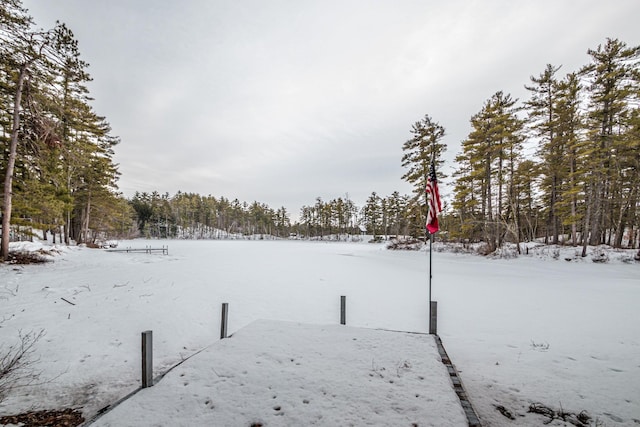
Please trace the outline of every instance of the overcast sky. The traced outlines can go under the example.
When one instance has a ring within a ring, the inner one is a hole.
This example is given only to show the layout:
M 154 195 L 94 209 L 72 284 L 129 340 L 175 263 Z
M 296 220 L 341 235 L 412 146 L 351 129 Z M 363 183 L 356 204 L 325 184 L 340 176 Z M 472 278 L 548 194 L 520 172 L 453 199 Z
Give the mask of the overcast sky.
M 562 65 L 559 76 L 577 70 L 590 61 L 586 51 L 604 43 L 607 37 L 617 38 L 632 46 L 640 44 L 640 0 L 433 1 L 269 0 L 134 0 L 22 0 L 39 27 L 51 28 L 58 19 L 72 28 L 94 81 L 89 84 L 95 111 L 106 118 L 120 139 L 115 158 L 121 169 L 120 189 L 128 198 L 137 191 L 190 192 L 266 203 L 275 209 L 283 205 L 296 217 L 302 205 L 311 205 L 318 196 L 327 201 L 348 194 L 360 207 L 372 191 L 385 196 L 396 190 L 408 194 L 412 188 L 402 180 L 401 146 L 410 136 L 411 125 L 428 114 L 446 128 L 447 151 L 445 173 L 450 174 L 454 158 L 470 129 L 469 119 L 499 89 L 523 101 L 528 96 L 524 88 L 531 75 L 539 76 L 547 64 Z

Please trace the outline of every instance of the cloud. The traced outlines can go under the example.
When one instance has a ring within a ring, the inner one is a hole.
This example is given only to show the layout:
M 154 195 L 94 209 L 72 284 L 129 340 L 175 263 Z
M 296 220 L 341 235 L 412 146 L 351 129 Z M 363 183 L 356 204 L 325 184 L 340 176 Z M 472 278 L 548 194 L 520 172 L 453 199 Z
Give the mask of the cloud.
M 441 2 L 410 0 L 398 2 L 359 0 L 310 2 L 306 1 L 152 1 L 60 0 L 53 2 L 23 0 L 40 26 L 47 27 L 59 19 L 73 28 L 94 80 L 90 85 L 97 112 L 110 120 L 114 133 L 123 139 L 115 153 L 122 172 L 121 189 L 129 196 L 135 191 L 188 191 L 263 202 L 297 211 L 302 204 L 311 204 L 318 195 L 328 200 L 348 193 L 361 205 L 372 191 L 385 195 L 393 191 L 410 192 L 410 187 L 402 181 L 401 148 L 413 123 L 428 114 L 446 128 L 448 169 L 469 131 L 469 120 L 498 89 L 524 100 L 529 77 L 541 73 L 547 63 L 563 65 L 562 72 L 575 71 L 589 60 L 585 52 L 611 36 L 632 44 L 637 42 L 636 17 L 640 15 L 640 4 L 635 0 L 594 1 L 462 1 Z

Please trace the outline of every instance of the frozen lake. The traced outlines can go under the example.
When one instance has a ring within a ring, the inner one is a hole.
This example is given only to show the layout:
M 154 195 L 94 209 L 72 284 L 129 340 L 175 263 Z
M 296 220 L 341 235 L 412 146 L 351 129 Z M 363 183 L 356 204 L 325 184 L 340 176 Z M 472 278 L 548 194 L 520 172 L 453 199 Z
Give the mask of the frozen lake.
M 229 302 L 229 333 L 236 331 L 258 319 L 281 320 L 315 324 L 338 324 L 340 295 L 347 295 L 347 323 L 351 326 L 421 332 L 428 331 L 428 255 L 424 252 L 387 251 L 381 244 L 289 241 L 139 241 L 121 242 L 119 248 L 169 245 L 169 255 L 109 252 L 72 247 L 47 265 L 0 266 L 1 341 L 6 343 L 15 341 L 18 331 L 45 330 L 47 334 L 35 349 L 45 375 L 56 380 L 4 401 L 1 412 L 15 412 L 36 403 L 48 406 L 63 402 L 65 406 L 78 405 L 94 411 L 138 387 L 140 331 L 153 329 L 155 368 L 159 372 L 218 339 L 221 303 Z M 525 413 L 530 403 L 540 402 L 557 409 L 578 412 L 584 410 L 609 426 L 632 425 L 640 418 L 640 313 L 640 272 L 638 263 L 595 264 L 589 260 L 565 261 L 566 248 L 558 260 L 536 255 L 514 259 L 490 259 L 472 255 L 433 252 L 433 299 L 439 303 L 438 331 L 463 380 L 481 418 L 496 425 L 538 425 L 542 416 Z M 511 422 L 496 411 L 495 405 L 502 405 L 522 416 Z

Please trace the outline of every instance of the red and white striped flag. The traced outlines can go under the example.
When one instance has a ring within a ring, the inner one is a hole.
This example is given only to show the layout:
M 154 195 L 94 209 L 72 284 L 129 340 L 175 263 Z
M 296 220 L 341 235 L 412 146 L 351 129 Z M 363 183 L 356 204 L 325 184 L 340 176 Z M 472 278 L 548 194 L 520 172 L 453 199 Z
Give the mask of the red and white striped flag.
M 428 209 L 426 227 L 430 234 L 434 234 L 439 230 L 438 215 L 442 210 L 441 202 L 440 198 L 435 169 L 435 164 L 432 162 L 427 182 L 426 190 L 428 201 Z

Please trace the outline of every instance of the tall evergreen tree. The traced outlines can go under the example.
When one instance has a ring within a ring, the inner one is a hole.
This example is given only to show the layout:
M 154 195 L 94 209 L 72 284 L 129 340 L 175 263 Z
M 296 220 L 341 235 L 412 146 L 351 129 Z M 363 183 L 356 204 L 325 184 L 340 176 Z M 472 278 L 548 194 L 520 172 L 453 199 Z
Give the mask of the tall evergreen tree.
M 606 218 L 610 210 L 610 197 L 614 183 L 616 170 L 612 166 L 620 139 L 628 125 L 628 121 L 632 114 L 632 103 L 638 100 L 638 63 L 640 56 L 640 47 L 627 47 L 625 43 L 615 39 L 607 39 L 606 43 L 588 51 L 592 62 L 581 69 L 581 74 L 585 79 L 589 97 L 589 110 L 587 116 L 588 140 L 586 169 L 590 172 L 586 178 L 587 190 L 587 203 L 590 211 L 585 221 L 584 232 L 589 234 L 588 243 L 594 246 L 605 241 Z M 586 237 L 582 254 L 586 253 Z
M 475 192 L 474 196 L 468 193 L 458 197 L 454 205 L 459 208 L 472 209 L 480 207 L 477 220 L 482 221 L 483 239 L 489 246 L 489 251 L 494 251 L 501 243 L 508 228 L 508 222 L 516 220 L 515 173 L 521 148 L 523 123 L 516 115 L 515 100 L 499 91 L 486 101 L 481 111 L 471 118 L 472 131 L 462 145 L 462 152 L 457 158 L 461 165 L 457 172 L 456 188 L 459 190 L 464 187 Z
M 119 203 L 115 192 L 118 173 L 116 165 L 112 162 L 113 148 L 119 140 L 110 135 L 110 128 L 105 119 L 96 115 L 88 104 L 91 99 L 84 84 L 91 79 L 86 71 L 87 64 L 80 59 L 76 40 L 66 25 L 59 23 L 49 31 L 31 30 L 32 22 L 18 0 L 2 0 L 0 19 L 0 55 L 2 59 L 2 111 L 12 110 L 12 121 L 6 121 L 4 113 L 0 121 L 3 131 L 11 134 L 1 163 L 4 174 L 3 211 L 3 232 L 0 256 L 5 257 L 8 251 L 9 227 L 12 221 L 12 202 L 15 197 L 18 216 L 29 216 L 41 229 L 56 228 L 65 223 L 65 239 L 68 244 L 70 233 L 77 241 L 88 241 L 91 228 L 111 229 L 104 224 L 108 218 L 102 215 L 95 225 L 90 213 L 105 210 L 105 206 Z
M 441 157 L 446 150 L 446 145 L 441 141 L 445 134 L 445 128 L 432 119 L 429 115 L 425 115 L 423 119 L 414 123 L 410 132 L 413 136 L 403 144 L 402 166 L 409 169 L 401 178 L 413 186 L 413 196 L 411 203 L 416 205 L 416 212 L 422 212 L 413 223 L 419 229 L 423 230 L 426 222 L 426 188 L 431 163 L 435 164 L 438 175 L 438 180 L 442 181 L 447 176 L 442 173 L 440 166 L 444 162 Z M 415 234 L 418 230 L 412 230 L 411 234 Z
M 482 231 L 480 224 L 482 214 L 480 210 L 481 190 L 483 182 L 477 171 L 476 164 L 471 151 L 463 148 L 463 152 L 457 155 L 455 160 L 457 167 L 453 174 L 454 180 L 454 197 L 452 202 L 453 214 L 455 221 L 451 236 L 457 238 L 473 241 L 481 239 Z
M 541 171 L 544 177 L 542 184 L 548 202 L 547 235 L 551 237 L 551 243 L 557 244 L 559 236 L 559 218 L 557 212 L 557 205 L 562 186 L 566 178 L 565 157 L 565 148 L 559 135 L 558 127 L 560 126 L 557 108 L 558 100 L 558 82 L 555 75 L 559 68 L 548 64 L 539 77 L 530 77 L 533 85 L 524 87 L 531 92 L 531 98 L 525 103 L 529 117 L 529 125 L 535 137 L 540 139 L 538 154 L 541 160 Z
M 10 227 L 12 214 L 13 183 L 16 159 L 18 155 L 18 141 L 21 128 L 21 114 L 24 91 L 28 83 L 30 72 L 40 65 L 46 66 L 45 48 L 51 43 L 51 32 L 41 32 L 31 30 L 32 20 L 22 6 L 20 0 L 2 0 L 2 6 L 0 14 L 0 57 L 4 66 L 5 82 L 2 87 L 6 91 L 3 100 L 8 101 L 7 109 L 11 110 L 11 121 L 8 127 L 10 135 L 9 146 L 6 155 L 6 159 L 3 163 L 4 169 L 2 215 L 2 235 L 0 241 L 0 260 L 5 260 L 8 255 Z M 12 94 L 6 97 L 6 92 Z
M 371 193 L 362 209 L 362 214 L 363 224 L 366 228 L 367 232 L 371 234 L 375 241 L 383 225 L 383 213 L 380 195 L 379 197 L 375 191 Z
M 569 73 L 565 78 L 557 83 L 557 90 L 556 109 L 558 118 L 557 135 L 558 144 L 564 147 L 564 155 L 561 160 L 563 164 L 565 176 L 565 181 L 554 210 L 562 220 L 562 224 L 570 227 L 570 241 L 573 246 L 577 245 L 578 224 L 582 215 L 579 209 L 579 203 L 584 204 L 583 180 L 582 151 L 583 142 L 581 136 L 583 129 L 583 121 L 580 106 L 581 85 L 577 73 Z
M 446 145 L 440 141 L 445 135 L 445 129 L 438 123 L 433 120 L 428 114 L 423 119 L 413 124 L 410 132 L 413 136 L 404 143 L 402 148 L 404 153 L 402 159 L 402 166 L 409 169 L 402 177 L 404 180 L 413 185 L 415 197 L 421 197 L 424 195 L 431 163 L 435 163 L 437 170 L 443 162 L 441 158 L 446 149 Z M 440 173 L 438 177 L 443 177 Z

